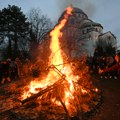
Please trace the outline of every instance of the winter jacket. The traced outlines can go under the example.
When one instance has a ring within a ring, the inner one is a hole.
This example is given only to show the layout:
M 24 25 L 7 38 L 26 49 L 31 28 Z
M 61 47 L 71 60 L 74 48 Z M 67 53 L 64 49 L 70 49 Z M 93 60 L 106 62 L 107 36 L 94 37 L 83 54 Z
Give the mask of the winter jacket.
M 117 63 L 114 65 L 108 68 L 106 68 L 102 71 L 104 72 L 108 72 L 115 71 L 117 70 L 120 77 L 120 62 L 118 63 Z

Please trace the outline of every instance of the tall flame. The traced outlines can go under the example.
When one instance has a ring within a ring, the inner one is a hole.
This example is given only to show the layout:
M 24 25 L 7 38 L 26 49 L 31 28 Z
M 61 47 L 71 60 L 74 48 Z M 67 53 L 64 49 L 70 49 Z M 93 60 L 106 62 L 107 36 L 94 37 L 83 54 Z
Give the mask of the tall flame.
M 54 54 L 53 61 L 52 59 L 52 64 L 55 65 L 63 64 L 63 59 L 62 55 L 61 51 L 62 52 L 60 48 L 60 44 L 59 37 L 63 36 L 62 35 L 61 29 L 65 26 L 66 23 L 69 16 L 70 15 L 72 14 L 73 9 L 72 7 L 68 7 L 66 10 L 66 15 L 65 13 L 64 17 L 60 22 L 54 29 L 50 34 L 51 36 L 51 43 L 50 45 L 51 53 Z M 67 79 L 70 85 L 70 90 L 74 89 L 73 88 L 73 85 L 71 80 L 68 79 L 71 79 L 67 77 L 72 73 L 70 72 L 72 72 L 70 68 L 69 70 L 69 66 L 66 67 L 61 65 L 60 66 L 56 66 L 57 70 L 58 68 L 62 73 L 66 75 L 66 79 Z M 68 102 L 68 98 L 71 96 L 72 96 L 70 92 L 72 91 L 65 91 L 65 95 L 63 100 L 64 100 L 67 106 Z M 54 72 L 53 74 L 55 75 L 56 73 Z M 51 72 L 50 74 L 52 74 Z
M 60 31 L 64 26 L 66 23 L 69 16 L 70 15 L 71 15 L 73 8 L 72 7 L 68 7 L 66 10 L 66 14 L 64 15 L 64 19 L 61 20 L 60 24 L 56 26 L 52 32 L 50 34 L 52 38 L 52 40 L 50 46 L 52 54 L 56 53 L 54 56 L 53 60 L 52 61 L 54 65 L 63 64 L 63 60 L 60 49 L 59 41 L 59 37 L 63 36 L 62 35 L 62 32 Z M 58 51 L 57 53 L 55 52 Z M 51 62 L 51 59 L 50 60 Z

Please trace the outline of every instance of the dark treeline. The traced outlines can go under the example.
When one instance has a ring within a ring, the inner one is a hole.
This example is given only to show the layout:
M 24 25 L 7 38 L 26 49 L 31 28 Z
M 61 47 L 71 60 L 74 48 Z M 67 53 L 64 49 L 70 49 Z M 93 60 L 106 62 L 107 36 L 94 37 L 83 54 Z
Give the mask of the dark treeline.
M 0 59 L 14 58 L 15 59 L 17 57 L 21 58 L 22 57 L 32 57 L 31 53 L 32 53 L 31 51 L 37 50 L 39 43 L 43 37 L 52 27 L 52 23 L 51 21 L 47 16 L 43 15 L 40 9 L 36 9 L 32 8 L 28 13 L 28 15 L 26 15 L 22 12 L 20 7 L 13 5 L 8 5 L 8 7 L 1 10 L 0 11 L 0 51 L 1 57 Z

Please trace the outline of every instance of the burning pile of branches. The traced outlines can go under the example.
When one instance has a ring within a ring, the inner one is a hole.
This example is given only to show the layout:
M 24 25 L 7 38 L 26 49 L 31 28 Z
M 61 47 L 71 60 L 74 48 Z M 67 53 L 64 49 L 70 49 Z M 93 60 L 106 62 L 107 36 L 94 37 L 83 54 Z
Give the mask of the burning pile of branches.
M 54 29 L 50 34 L 51 36 L 51 44 L 50 42 L 51 55 L 49 58 L 49 66 L 47 70 L 49 71 L 47 75 L 41 79 L 42 78 L 37 78 L 33 81 L 31 81 L 29 85 L 25 87 L 21 98 L 22 105 L 31 101 L 35 101 L 41 105 L 42 106 L 44 106 L 44 104 L 48 104 L 46 105 L 49 109 L 49 106 L 54 105 L 53 109 L 55 109 L 55 107 L 59 107 L 59 109 L 63 108 L 62 112 L 64 111 L 67 117 L 67 119 L 69 119 L 73 116 L 79 116 L 81 112 L 82 113 L 89 112 L 94 105 L 95 107 L 98 96 L 98 89 L 94 87 L 91 81 L 91 77 L 87 73 L 87 68 L 85 65 L 85 59 L 82 58 L 82 55 L 79 61 L 70 62 L 65 64 L 65 62 L 64 58 L 62 54 L 62 50 L 60 49 L 59 42 L 59 37 L 63 34 L 59 31 L 63 28 L 67 21 L 68 17 L 72 14 L 72 10 L 74 10 L 70 7 L 68 7 L 66 11 L 66 13 L 64 17 L 61 21 Z M 40 107 L 40 109 L 41 113 L 44 107 Z M 54 57 L 51 56 L 54 54 Z

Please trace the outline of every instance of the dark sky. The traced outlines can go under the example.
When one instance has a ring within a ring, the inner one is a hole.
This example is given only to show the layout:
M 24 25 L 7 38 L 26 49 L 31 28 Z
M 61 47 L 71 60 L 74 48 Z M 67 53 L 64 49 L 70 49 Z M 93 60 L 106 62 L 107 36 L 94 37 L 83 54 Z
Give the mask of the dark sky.
M 15 5 L 20 6 L 25 15 L 30 9 L 31 8 L 40 8 L 44 14 L 45 14 L 54 21 L 56 21 L 59 17 L 66 7 L 72 4 L 73 6 L 78 7 L 84 11 L 89 17 L 89 19 L 90 19 L 101 24 L 103 26 L 104 30 L 104 32 L 111 31 L 117 38 L 120 44 L 120 0 L 0 0 L 0 9 L 1 9 L 8 6 L 8 4 L 13 5 Z

